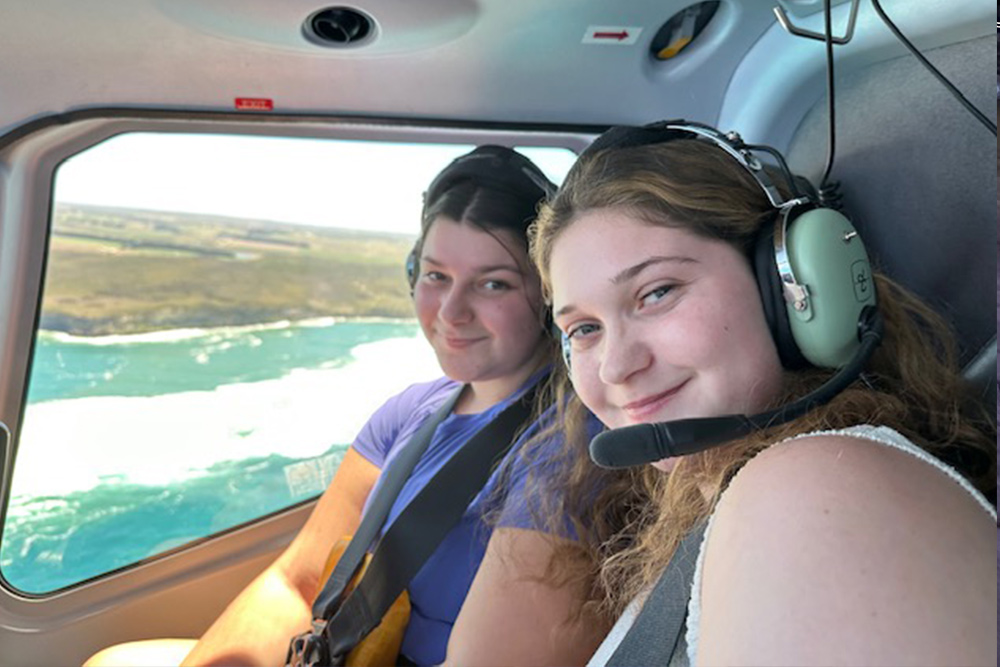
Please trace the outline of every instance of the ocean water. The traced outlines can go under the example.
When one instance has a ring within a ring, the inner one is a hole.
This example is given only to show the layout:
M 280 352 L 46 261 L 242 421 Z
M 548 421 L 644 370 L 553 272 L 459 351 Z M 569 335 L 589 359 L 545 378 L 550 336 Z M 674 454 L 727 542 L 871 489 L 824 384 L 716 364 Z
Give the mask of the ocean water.
M 32 595 L 54 591 L 134 563 L 174 547 L 254 519 L 322 493 L 359 428 L 383 401 L 409 384 L 438 376 L 441 371 L 415 323 L 325 320 L 215 329 L 174 330 L 141 335 L 83 339 L 59 334 L 41 333 L 36 351 L 11 496 L 0 549 L 0 574 L 14 587 Z

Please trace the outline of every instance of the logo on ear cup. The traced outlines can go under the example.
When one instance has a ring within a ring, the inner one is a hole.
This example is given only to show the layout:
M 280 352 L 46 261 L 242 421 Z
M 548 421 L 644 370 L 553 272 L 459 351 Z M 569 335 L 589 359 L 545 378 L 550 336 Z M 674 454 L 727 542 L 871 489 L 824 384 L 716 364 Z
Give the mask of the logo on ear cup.
M 867 303 L 872 294 L 874 287 L 874 282 L 871 273 L 871 268 L 867 260 L 858 260 L 852 266 L 852 273 L 854 285 L 855 298 L 860 302 Z

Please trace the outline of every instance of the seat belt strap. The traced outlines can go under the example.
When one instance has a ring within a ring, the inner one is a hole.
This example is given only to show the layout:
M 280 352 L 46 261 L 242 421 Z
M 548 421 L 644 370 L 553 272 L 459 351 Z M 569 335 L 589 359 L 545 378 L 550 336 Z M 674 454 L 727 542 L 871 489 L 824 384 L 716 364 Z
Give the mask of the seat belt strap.
M 393 504 L 416 464 L 428 447 L 437 428 L 451 413 L 465 386 L 465 384 L 454 391 L 411 437 L 384 473 L 382 482 L 367 508 L 361 523 L 314 603 L 312 608 L 313 618 L 320 619 L 329 618 L 341 603 L 345 589 L 358 570 L 369 548 L 374 542 Z
M 509 450 L 517 433 L 529 420 L 535 395 L 541 380 L 504 410 L 454 454 L 407 506 L 389 528 L 375 549 L 371 562 L 362 579 L 323 629 L 331 657 L 345 655 L 377 625 L 393 602 L 409 584 L 448 533 L 458 522 L 493 471 Z
M 608 661 L 605 667 L 634 667 L 638 665 L 669 665 L 678 647 L 681 634 L 684 630 L 688 607 L 697 560 L 707 523 L 703 522 L 694 527 L 679 544 L 667 567 L 652 590 L 632 626 Z

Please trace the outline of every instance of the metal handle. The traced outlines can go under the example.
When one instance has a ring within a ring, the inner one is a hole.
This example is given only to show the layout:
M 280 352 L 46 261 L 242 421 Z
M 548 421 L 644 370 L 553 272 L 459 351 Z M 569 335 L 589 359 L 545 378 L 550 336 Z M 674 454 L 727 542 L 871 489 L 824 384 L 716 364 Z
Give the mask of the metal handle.
M 817 40 L 825 42 L 828 38 L 823 34 L 797 27 L 791 21 L 784 9 L 780 6 L 775 6 L 773 9 L 779 23 L 787 32 L 795 36 L 803 37 Z M 842 37 L 832 36 L 830 41 L 835 44 L 842 45 L 847 44 L 853 37 L 860 0 L 851 0 L 851 9 L 845 34 Z

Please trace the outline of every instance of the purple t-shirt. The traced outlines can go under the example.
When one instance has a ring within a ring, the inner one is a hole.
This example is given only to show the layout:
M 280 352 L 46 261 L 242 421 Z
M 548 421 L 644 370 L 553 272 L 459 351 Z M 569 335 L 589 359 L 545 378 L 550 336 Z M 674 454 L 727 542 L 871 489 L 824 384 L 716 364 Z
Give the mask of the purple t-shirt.
M 499 482 L 496 472 L 469 506 L 457 525 L 451 530 L 411 582 L 408 588 L 411 604 L 411 615 L 402 646 L 402 653 L 421 666 L 443 663 L 451 629 L 482 560 L 492 528 L 482 520 Z M 392 462 L 414 433 L 460 385 L 446 377 L 431 382 L 412 385 L 379 408 L 362 429 L 353 446 L 358 453 L 383 470 Z M 505 400 L 479 414 L 450 414 L 437 428 L 426 450 L 402 488 L 387 517 L 386 526 L 390 525 L 451 456 L 475 434 L 544 374 L 539 372 Z M 509 517 L 502 511 L 501 525 L 530 528 L 530 518 L 519 511 Z M 512 457 L 523 443 L 540 429 L 537 421 L 525 431 L 507 454 Z M 508 481 L 513 488 L 521 485 L 528 469 L 524 466 L 515 466 Z M 368 498 L 373 498 L 380 487 L 381 477 Z

